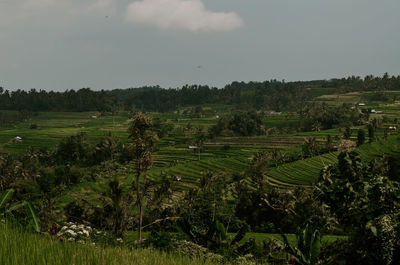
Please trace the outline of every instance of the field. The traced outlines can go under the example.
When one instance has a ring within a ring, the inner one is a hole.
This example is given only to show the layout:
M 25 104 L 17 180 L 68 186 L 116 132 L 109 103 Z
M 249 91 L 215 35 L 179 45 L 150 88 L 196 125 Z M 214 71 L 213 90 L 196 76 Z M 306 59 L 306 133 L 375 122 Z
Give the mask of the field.
M 281 130 L 280 134 L 273 133 L 264 136 L 246 137 L 221 137 L 207 141 L 199 159 L 197 153 L 188 149 L 188 145 L 193 145 L 193 135 L 196 128 L 200 126 L 206 129 L 217 123 L 219 117 L 230 111 L 229 107 L 220 105 L 208 105 L 203 107 L 204 113 L 200 115 L 193 115 L 190 108 L 168 113 L 149 113 L 153 118 L 160 119 L 164 122 L 173 124 L 175 129 L 159 141 L 154 155 L 155 161 L 153 167 L 148 173 L 151 178 L 156 178 L 163 173 L 182 179 L 175 184 L 184 190 L 196 184 L 204 173 L 211 172 L 229 175 L 241 173 L 248 168 L 251 157 L 257 152 L 264 151 L 279 150 L 289 155 L 299 154 L 305 138 L 316 137 L 317 141 L 323 145 L 327 135 L 341 135 L 343 131 L 339 128 L 327 130 L 297 133 L 285 132 L 285 128 L 292 126 L 298 121 L 299 117 L 297 113 L 283 113 L 279 115 L 265 115 L 265 127 Z M 128 135 L 126 131 L 129 123 L 129 116 L 127 112 L 120 112 L 115 115 L 102 116 L 97 112 L 82 112 L 78 113 L 62 112 L 36 113 L 24 121 L 13 124 L 4 124 L 0 126 L 0 152 L 16 155 L 22 154 L 30 147 L 37 149 L 53 150 L 63 138 L 82 132 L 86 133 L 89 142 L 95 143 L 107 133 L 113 133 L 121 142 L 129 143 Z M 316 179 L 321 169 L 325 166 L 336 162 L 336 152 L 326 154 L 273 167 L 268 170 L 268 179 L 271 184 L 281 187 L 287 187 L 295 185 L 310 186 Z M 357 104 L 361 101 L 367 105 L 361 108 L 372 108 L 382 111 L 388 119 L 393 119 L 399 116 L 400 110 L 400 102 L 384 102 L 372 101 L 370 92 L 362 93 L 356 92 L 338 95 L 320 88 L 315 94 L 319 95 L 314 101 L 332 104 L 346 103 Z M 371 159 L 381 151 L 385 153 L 396 152 L 393 148 L 398 146 L 395 132 L 391 132 L 392 136 L 390 141 L 363 145 L 359 150 L 364 159 Z M 131 169 L 127 164 L 124 174 L 121 169 L 121 180 L 129 183 L 131 175 L 125 173 Z M 383 124 L 383 128 L 377 131 L 376 136 L 382 137 L 384 133 L 384 128 L 392 124 L 388 122 Z M 77 189 L 87 189 L 93 185 L 83 182 Z M 353 134 L 352 139 L 356 141 L 356 131 L 361 127 L 352 127 Z M 16 112 L 6 111 L 2 115 L 17 116 Z M 12 140 L 17 136 L 21 137 L 24 141 L 17 143 Z M 38 129 L 29 129 L 32 124 L 36 125 Z M 372 114 L 371 118 L 379 117 L 383 115 Z M 392 91 L 395 96 L 400 92 Z
M 234 174 L 240 174 L 249 168 L 249 163 L 253 155 L 258 152 L 265 151 L 279 150 L 289 155 L 301 154 L 301 146 L 306 138 L 315 136 L 319 143 L 323 145 L 327 135 L 342 135 L 341 128 L 320 131 L 277 134 L 249 137 L 221 137 L 207 141 L 199 159 L 197 152 L 189 151 L 188 146 L 192 144 L 192 139 L 195 128 L 201 126 L 207 128 L 217 123 L 219 115 L 225 115 L 224 108 L 219 105 L 213 106 L 205 106 L 206 114 L 199 116 L 194 116 L 183 111 L 170 113 L 149 113 L 155 118 L 174 124 L 175 128 L 173 132 L 159 140 L 154 156 L 154 163 L 148 174 L 151 179 L 158 179 L 162 173 L 180 181 L 174 181 L 175 191 L 186 190 L 198 184 L 202 176 L 208 172 L 225 175 L 229 178 Z M 86 133 L 88 141 L 96 144 L 106 133 L 111 133 L 125 143 L 129 143 L 128 135 L 126 131 L 129 123 L 129 116 L 127 112 L 120 112 L 114 116 L 110 115 L 102 116 L 97 112 L 63 113 L 55 112 L 35 113 L 27 120 L 12 125 L 0 126 L 0 152 L 16 155 L 22 154 L 29 148 L 53 150 L 63 138 L 82 132 Z M 306 159 L 292 162 L 269 168 L 266 176 L 269 183 L 277 187 L 286 188 L 298 185 L 305 186 L 312 186 L 323 167 L 337 162 L 337 152 L 332 152 Z M 105 192 L 110 178 L 109 173 L 105 172 L 96 176 L 96 182 L 89 181 L 80 183 L 72 187 L 58 196 L 57 203 L 59 209 L 78 198 L 82 198 L 95 204 L 100 203 L 101 194 Z M 391 132 L 392 136 L 386 141 L 381 141 L 370 144 L 365 144 L 358 149 L 362 157 L 367 160 L 386 154 L 399 152 L 400 142 L 395 132 Z M 298 115 L 293 113 L 284 113 L 280 115 L 266 115 L 264 121 L 267 127 L 272 125 L 277 128 L 284 128 L 299 119 Z M 133 164 L 119 165 L 113 174 L 123 183 L 125 188 L 129 188 L 133 175 Z M 398 104 L 389 104 L 375 103 L 377 109 L 382 109 L 395 118 L 400 111 Z M 352 93 L 338 96 L 352 99 L 355 104 L 360 98 L 366 96 Z M 334 100 L 335 95 L 323 95 L 316 100 Z M 352 127 L 353 134 L 352 139 L 356 141 L 356 132 L 359 127 Z M 20 144 L 12 140 L 19 135 L 23 140 Z M 383 128 L 376 133 L 379 138 L 383 136 Z M 36 124 L 38 129 L 30 129 L 30 124 Z M 8 115 L 18 115 L 14 112 L 8 112 Z M 373 103 L 366 101 L 368 105 Z
M 138 249 L 132 250 L 120 247 L 106 248 L 85 244 L 65 242 L 60 242 L 47 236 L 38 235 L 34 235 L 30 232 L 17 228 L 11 228 L 9 225 L 0 223 L 0 264 L 15 265 L 45 265 L 49 264 L 54 265 L 101 265 L 105 264 L 110 265 L 130 264 L 139 265 L 158 265 L 162 264 L 169 265 L 183 265 L 187 264 L 200 265 L 211 265 L 215 263 L 193 259 L 176 255 L 172 255 L 156 251 Z
M 274 185 L 289 187 L 299 185 L 309 186 L 316 181 L 322 168 L 337 163 L 338 152 L 333 152 L 322 155 L 281 165 L 272 169 L 267 173 L 269 182 Z M 368 161 L 374 158 L 381 157 L 385 155 L 393 155 L 400 156 L 400 139 L 398 136 L 394 136 L 385 141 L 367 143 L 359 147 L 355 150 L 361 157 L 364 161 Z
M 92 116 L 98 117 L 99 113 L 95 112 L 42 112 L 36 114 L 25 121 L 17 123 L 11 126 L 0 126 L 0 152 L 5 152 L 13 154 L 22 154 L 28 147 L 32 147 L 36 149 L 54 149 L 59 142 L 64 138 L 68 136 L 74 135 L 80 132 L 85 132 L 89 140 L 94 142 L 101 138 L 106 132 L 112 130 L 112 132 L 122 139 L 126 139 L 127 135 L 125 132 L 128 120 L 127 113 L 121 113 L 116 117 L 111 116 L 101 117 L 94 119 Z M 20 143 L 14 143 L 13 138 L 19 136 L 24 140 Z M 29 128 L 31 124 L 36 124 L 39 128 L 33 129 Z

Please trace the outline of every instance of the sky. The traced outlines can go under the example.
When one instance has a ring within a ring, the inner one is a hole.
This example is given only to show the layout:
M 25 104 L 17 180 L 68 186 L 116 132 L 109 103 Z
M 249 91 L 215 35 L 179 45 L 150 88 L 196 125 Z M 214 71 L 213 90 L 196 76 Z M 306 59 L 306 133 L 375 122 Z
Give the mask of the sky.
M 165 88 L 182 86 L 186 84 L 200 84 L 221 87 L 234 81 L 261 81 L 273 79 L 290 81 L 301 80 L 327 79 L 355 75 L 364 76 L 369 74 L 380 75 L 387 72 L 391 75 L 400 75 L 400 0 L 182 0 L 0 0 L 0 86 L 10 90 L 31 88 L 60 91 L 88 87 L 96 90 L 157 85 Z

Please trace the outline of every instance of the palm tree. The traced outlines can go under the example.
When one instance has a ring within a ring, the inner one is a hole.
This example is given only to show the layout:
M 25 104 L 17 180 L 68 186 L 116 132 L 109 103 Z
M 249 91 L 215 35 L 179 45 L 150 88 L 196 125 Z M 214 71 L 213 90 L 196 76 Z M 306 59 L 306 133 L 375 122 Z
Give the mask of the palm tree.
M 319 132 L 321 130 L 322 126 L 322 125 L 319 121 L 315 121 L 317 122 L 314 122 L 312 126 L 312 130 L 315 131 Z
M 205 132 L 204 131 L 203 127 L 199 127 L 196 132 L 195 137 L 195 143 L 197 147 L 198 153 L 198 160 L 200 160 L 201 149 L 203 148 L 204 144 L 205 141 L 207 137 Z
M 132 188 L 136 193 L 136 203 L 139 209 L 139 216 L 138 239 L 140 243 L 142 239 L 143 211 L 143 202 L 147 185 L 147 178 L 146 173 L 150 168 L 153 161 L 152 156 L 152 152 L 156 142 L 157 138 L 156 134 L 152 130 L 152 118 L 141 113 L 137 113 L 133 118 L 128 129 L 129 136 L 133 142 L 131 146 L 131 152 L 134 164 L 135 172 L 135 180 L 132 184 Z M 140 190 L 142 186 L 144 190 Z
M 318 150 L 317 151 L 318 146 L 316 137 L 310 137 L 308 138 L 304 138 L 304 143 L 302 147 L 304 155 L 307 156 L 313 156 Z

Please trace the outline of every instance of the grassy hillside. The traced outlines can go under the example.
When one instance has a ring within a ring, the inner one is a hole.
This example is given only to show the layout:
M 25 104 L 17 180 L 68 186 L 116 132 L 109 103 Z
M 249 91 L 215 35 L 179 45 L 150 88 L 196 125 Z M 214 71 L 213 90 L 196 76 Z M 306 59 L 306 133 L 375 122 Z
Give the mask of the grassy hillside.
M 62 243 L 51 238 L 33 234 L 19 229 L 12 229 L 9 225 L 0 224 L 0 264 L 15 265 L 107 265 L 130 265 L 182 265 L 186 264 L 203 265 L 211 265 L 214 263 L 198 260 L 192 260 L 187 257 L 177 256 L 150 250 L 141 250 L 137 249 L 131 250 L 124 248 L 104 248 L 91 245 L 86 245 L 68 242 Z

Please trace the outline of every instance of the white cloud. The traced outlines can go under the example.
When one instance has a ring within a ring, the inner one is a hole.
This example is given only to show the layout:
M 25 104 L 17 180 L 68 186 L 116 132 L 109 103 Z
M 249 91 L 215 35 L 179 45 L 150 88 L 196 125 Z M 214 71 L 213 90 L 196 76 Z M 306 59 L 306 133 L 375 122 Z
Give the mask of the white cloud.
M 141 24 L 154 27 L 161 29 L 172 29 L 187 30 L 195 32 L 212 32 L 231 31 L 243 25 L 243 20 L 234 12 L 227 13 L 223 12 L 214 12 L 206 9 L 202 0 L 143 0 L 131 3 L 128 7 L 126 15 L 126 20 L 136 24 Z

